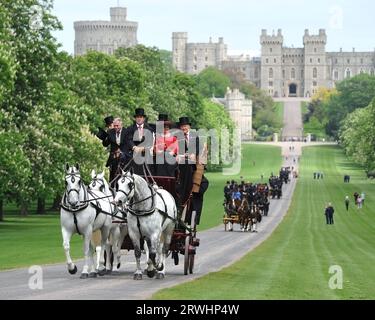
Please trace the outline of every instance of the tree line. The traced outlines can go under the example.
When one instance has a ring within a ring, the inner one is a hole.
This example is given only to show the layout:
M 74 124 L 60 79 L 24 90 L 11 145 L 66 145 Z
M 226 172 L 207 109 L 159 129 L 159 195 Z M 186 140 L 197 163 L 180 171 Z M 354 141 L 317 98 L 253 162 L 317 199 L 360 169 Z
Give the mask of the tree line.
M 375 76 L 363 73 L 354 77 L 346 79 L 337 83 L 335 89 L 320 88 L 308 105 L 308 111 L 304 117 L 304 123 L 315 123 L 316 127 L 320 127 L 325 133 L 340 142 L 347 154 L 360 164 L 368 171 L 375 170 Z
M 131 125 L 135 108 L 143 107 L 149 116 L 149 121 L 154 121 L 159 113 L 167 113 L 171 119 L 176 120 L 181 116 L 189 116 L 194 128 L 219 129 L 224 127 L 233 130 L 233 123 L 225 111 L 205 98 L 198 89 L 197 78 L 174 71 L 170 62 L 170 53 L 165 51 L 140 45 L 130 48 L 117 50 L 114 56 L 96 52 L 90 52 L 84 56 L 74 57 L 60 50 L 60 46 L 51 33 L 62 28 L 61 23 L 51 13 L 53 6 L 53 0 L 16 0 L 2 2 L 0 13 L 0 178 L 0 221 L 3 217 L 3 208 L 6 203 L 13 202 L 19 207 L 22 214 L 27 214 L 31 203 L 37 201 L 40 214 L 45 211 L 45 200 L 54 198 L 56 207 L 64 188 L 63 179 L 65 163 L 80 163 L 83 177 L 88 176 L 92 168 L 103 169 L 107 155 L 99 140 L 95 136 L 98 127 L 103 127 L 103 117 L 111 114 L 122 118 L 125 126 Z M 42 9 L 41 24 L 36 27 L 29 21 L 35 14 L 35 5 Z

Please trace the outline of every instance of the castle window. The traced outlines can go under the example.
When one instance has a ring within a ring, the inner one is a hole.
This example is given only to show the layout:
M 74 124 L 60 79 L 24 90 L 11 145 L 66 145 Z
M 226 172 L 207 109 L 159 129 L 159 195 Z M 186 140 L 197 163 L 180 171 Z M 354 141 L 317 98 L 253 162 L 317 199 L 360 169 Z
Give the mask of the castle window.
M 319 64 L 321 60 L 319 59 L 321 58 L 318 58 L 318 62 Z
M 197 62 L 197 56 L 194 56 L 194 61 Z
M 273 81 L 269 81 L 269 87 L 273 87 Z
M 317 78 L 317 68 L 313 68 L 313 78 Z
M 285 79 L 285 70 L 282 70 L 282 78 Z
M 277 59 L 276 61 L 276 57 L 274 60 L 274 63 L 276 63 Z
M 294 59 L 292 59 L 292 63 L 294 63 Z
M 364 71 L 361 67 L 360 72 L 361 75 L 362 73 L 363 75 Z
M 269 70 L 269 78 L 273 78 L 273 70 L 271 67 Z
M 197 69 L 197 65 L 194 65 L 194 69 L 196 72 Z
M 316 53 L 317 52 L 317 48 L 314 48 L 314 52 Z
M 337 64 L 338 63 L 338 59 L 335 59 L 335 64 Z
M 254 78 L 258 78 L 259 76 L 259 75 L 257 67 L 254 71 Z
M 266 60 L 266 63 L 270 62 L 269 61 L 268 57 Z
M 295 70 L 293 67 L 291 70 L 291 78 L 294 79 L 295 79 L 295 74 L 296 76 L 295 71 Z
M 208 61 L 208 57 L 206 55 L 205 60 L 206 61 Z
M 301 79 L 305 78 L 304 77 L 304 70 L 302 68 L 301 73 Z
M 317 82 L 315 81 L 313 81 L 313 86 L 316 87 L 317 86 Z
M 334 70 L 334 80 L 338 80 L 339 75 L 338 70 Z
M 348 68 L 347 68 L 345 73 L 345 77 L 348 78 L 352 77 L 351 76 L 351 70 Z
M 350 59 L 347 59 L 347 63 L 350 64 Z
M 310 57 L 310 63 L 314 62 L 313 61 L 312 57 L 311 59 Z
M 363 64 L 363 58 L 361 58 L 361 64 Z
M 270 48 L 270 53 L 272 53 L 272 48 Z

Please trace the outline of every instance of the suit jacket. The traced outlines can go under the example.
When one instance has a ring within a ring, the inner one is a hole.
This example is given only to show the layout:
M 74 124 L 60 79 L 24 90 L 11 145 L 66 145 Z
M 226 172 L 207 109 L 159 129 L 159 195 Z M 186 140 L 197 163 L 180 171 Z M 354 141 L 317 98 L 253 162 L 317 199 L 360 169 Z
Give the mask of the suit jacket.
M 127 133 L 125 128 L 122 128 L 121 134 L 120 137 L 120 144 L 118 145 L 116 141 L 116 131 L 113 129 L 109 130 L 107 138 L 103 141 L 103 146 L 108 147 L 106 146 L 110 146 L 110 154 L 107 162 L 107 166 L 109 166 L 115 159 L 114 155 L 117 150 L 120 149 L 121 153 L 121 160 L 125 160 L 129 158 L 129 151 L 127 139 L 126 140 Z
M 149 148 L 153 147 L 154 141 L 152 136 L 154 132 L 154 131 L 150 125 L 146 123 L 144 123 L 143 128 L 143 136 L 140 140 L 138 137 L 138 128 L 136 124 L 134 124 L 131 126 L 127 128 L 127 137 L 126 137 L 128 149 L 131 154 L 133 151 L 134 146 L 138 146 L 139 145 L 143 142 L 147 142 L 142 144 L 147 148 Z M 150 135 L 146 141 L 145 137 L 146 133 L 146 129 Z M 135 135 L 133 134 L 136 133 Z

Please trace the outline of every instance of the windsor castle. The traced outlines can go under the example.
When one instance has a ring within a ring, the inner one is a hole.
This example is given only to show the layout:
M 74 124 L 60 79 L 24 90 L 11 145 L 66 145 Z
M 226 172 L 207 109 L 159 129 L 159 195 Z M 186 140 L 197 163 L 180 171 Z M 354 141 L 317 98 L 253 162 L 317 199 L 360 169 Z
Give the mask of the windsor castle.
M 173 64 L 177 70 L 196 75 L 209 66 L 213 66 L 219 69 L 239 73 L 246 79 L 267 92 L 271 97 L 311 97 L 319 87 L 333 88 L 336 82 L 361 73 L 366 73 L 374 75 L 375 67 L 375 51 L 369 52 L 355 52 L 354 47 L 352 52 L 326 52 L 327 35 L 324 29 L 320 29 L 318 34 L 311 34 L 306 29 L 303 38 L 303 48 L 291 48 L 283 46 L 283 39 L 282 30 L 278 29 L 277 34 L 268 34 L 266 30 L 262 30 L 260 37 L 261 57 L 250 58 L 249 56 L 227 56 L 227 46 L 221 37 L 216 44 L 210 39 L 208 43 L 189 43 L 187 32 L 173 32 L 172 37 Z

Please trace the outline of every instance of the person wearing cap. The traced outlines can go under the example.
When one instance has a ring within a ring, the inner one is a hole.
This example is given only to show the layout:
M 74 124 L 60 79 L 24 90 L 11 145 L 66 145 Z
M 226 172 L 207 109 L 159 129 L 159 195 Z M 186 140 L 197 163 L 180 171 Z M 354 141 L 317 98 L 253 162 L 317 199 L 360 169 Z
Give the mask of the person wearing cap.
M 135 121 L 133 125 L 127 128 L 127 142 L 129 149 L 129 151 L 134 161 L 131 164 L 135 174 L 144 175 L 145 169 L 144 171 L 143 164 L 146 162 L 151 172 L 153 171 L 152 158 L 151 152 L 154 145 L 154 131 L 152 127 L 147 123 L 147 117 L 143 108 L 137 108 L 134 115 Z
M 172 122 L 168 118 L 168 114 L 159 114 L 157 125 L 157 129 L 159 126 L 163 127 L 163 133 L 157 132 L 156 131 L 155 148 L 154 147 L 156 159 L 155 166 L 155 172 L 157 176 L 164 176 L 175 177 L 176 175 L 177 166 L 176 157 L 178 153 L 178 146 L 177 137 L 171 134 L 170 130 L 172 126 Z
M 191 124 L 188 117 L 180 117 L 179 119 L 178 126 L 181 131 L 180 134 L 184 138 L 179 138 L 179 148 L 178 161 L 179 179 L 177 187 L 177 191 L 179 195 L 180 207 L 186 204 L 191 194 L 192 196 L 192 211 L 196 211 L 196 224 L 199 225 L 203 204 L 203 196 L 209 185 L 208 181 L 203 174 L 204 166 L 205 150 L 204 146 L 200 144 L 199 138 L 195 132 L 191 131 Z M 188 218 L 186 222 L 191 223 Z M 200 151 L 202 152 L 200 156 Z

